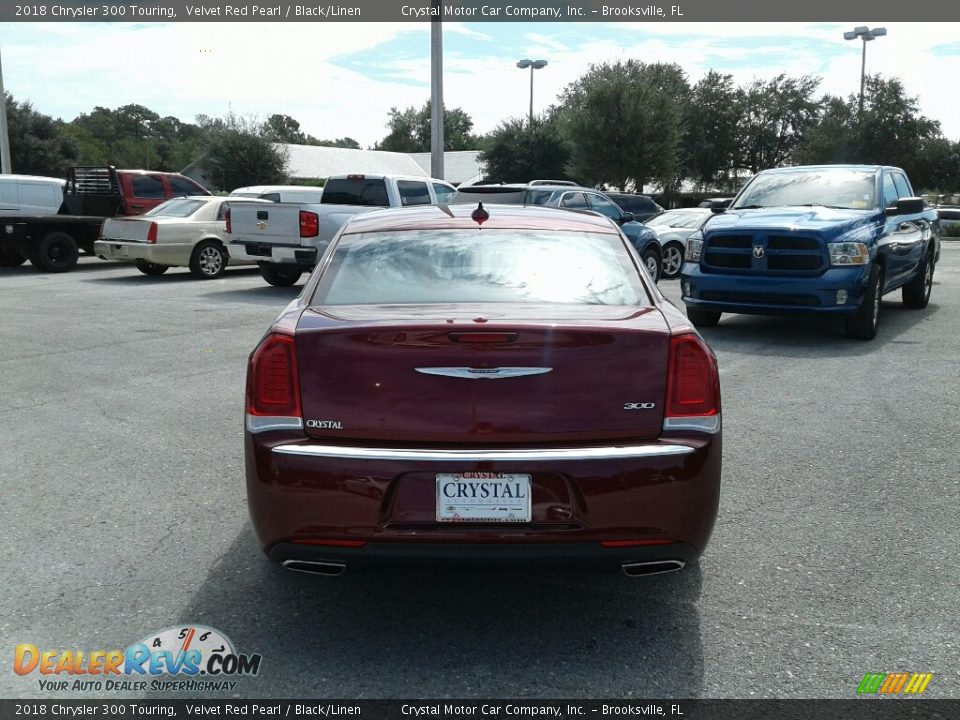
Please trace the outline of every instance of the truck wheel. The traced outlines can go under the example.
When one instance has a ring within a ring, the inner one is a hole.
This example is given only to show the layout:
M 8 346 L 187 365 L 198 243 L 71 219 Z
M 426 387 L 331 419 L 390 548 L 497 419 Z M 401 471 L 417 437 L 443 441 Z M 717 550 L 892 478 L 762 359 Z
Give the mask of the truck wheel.
M 902 302 L 908 309 L 922 309 L 927 307 L 931 295 L 935 262 L 930 251 L 925 256 L 914 279 L 902 287 Z
M 864 340 L 872 340 L 877 334 L 881 293 L 882 276 L 879 266 L 873 264 L 868 278 L 867 289 L 862 302 L 858 310 L 846 320 L 846 333 L 848 337 Z
M 54 231 L 46 234 L 36 246 L 30 256 L 31 264 L 38 269 L 49 272 L 65 272 L 74 268 L 78 262 L 79 251 L 76 243 L 72 237 L 64 232 Z
M 659 252 L 654 247 L 647 247 L 641 254 L 642 261 L 654 283 L 658 282 L 661 274 L 662 258 Z
M 302 274 L 302 271 L 298 269 L 280 269 L 273 265 L 264 263 L 259 266 L 261 275 L 266 282 L 271 285 L 281 287 L 292 286 L 297 282 Z
M 141 259 L 137 259 L 135 262 L 137 269 L 142 273 L 149 276 L 156 276 L 161 275 L 169 269 L 169 266 L 162 265 L 151 263 Z
M 228 261 L 227 251 L 217 242 L 210 240 L 206 240 L 199 243 L 192 253 L 189 265 L 191 273 L 198 279 L 213 279 L 219 277 L 227 267 Z
M 15 248 L 11 247 L 7 247 L 5 248 L 0 248 L 0 267 L 16 267 L 22 265 L 28 258 Z
M 674 278 L 679 275 L 682 267 L 684 255 L 682 246 L 678 243 L 670 242 L 663 249 L 662 277 L 667 278 Z
M 698 328 L 704 328 L 715 327 L 718 323 L 721 317 L 721 312 L 701 309 L 687 305 L 686 310 L 687 317 L 694 326 Z

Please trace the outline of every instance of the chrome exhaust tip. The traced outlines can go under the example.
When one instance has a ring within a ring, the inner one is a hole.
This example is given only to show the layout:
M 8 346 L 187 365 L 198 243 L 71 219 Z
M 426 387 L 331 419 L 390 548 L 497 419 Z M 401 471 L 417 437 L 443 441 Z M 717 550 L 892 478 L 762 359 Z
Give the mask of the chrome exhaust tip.
M 622 568 L 625 574 L 630 577 L 635 577 L 675 572 L 684 568 L 686 564 L 683 560 L 670 559 L 672 560 L 665 560 L 635 563 L 623 563 Z
M 282 566 L 289 570 L 300 572 L 331 577 L 340 575 L 346 570 L 346 563 L 330 561 L 314 561 L 294 559 L 289 559 L 282 562 Z

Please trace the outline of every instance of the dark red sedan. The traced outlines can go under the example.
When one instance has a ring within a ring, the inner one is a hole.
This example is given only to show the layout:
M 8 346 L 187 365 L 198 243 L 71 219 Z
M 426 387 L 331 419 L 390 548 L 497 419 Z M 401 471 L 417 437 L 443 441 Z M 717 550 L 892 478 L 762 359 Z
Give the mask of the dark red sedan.
M 358 217 L 344 226 L 297 299 L 284 310 L 250 357 L 247 384 L 245 450 L 249 507 L 256 532 L 268 557 L 292 569 L 331 575 L 364 560 L 457 559 L 596 561 L 619 565 L 631 576 L 677 570 L 703 553 L 717 514 L 721 469 L 720 392 L 716 358 L 682 313 L 662 297 L 621 231 L 606 218 L 531 207 L 460 205 L 377 212 Z

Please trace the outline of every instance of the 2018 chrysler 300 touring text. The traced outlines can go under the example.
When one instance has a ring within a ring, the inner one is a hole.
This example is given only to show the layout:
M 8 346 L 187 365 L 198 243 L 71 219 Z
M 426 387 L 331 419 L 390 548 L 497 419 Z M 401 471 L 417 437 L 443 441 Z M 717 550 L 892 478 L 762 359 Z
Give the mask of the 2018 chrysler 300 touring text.
M 677 570 L 698 557 L 707 545 L 717 513 L 721 470 L 720 388 L 715 356 L 681 312 L 662 297 L 626 238 L 605 218 L 543 208 L 498 206 L 487 210 L 481 204 L 382 211 L 351 219 L 332 242 L 301 293 L 277 319 L 252 354 L 248 366 L 245 445 L 248 499 L 254 528 L 268 557 L 292 569 L 331 575 L 366 560 L 454 559 L 587 561 L 614 566 L 634 575 Z

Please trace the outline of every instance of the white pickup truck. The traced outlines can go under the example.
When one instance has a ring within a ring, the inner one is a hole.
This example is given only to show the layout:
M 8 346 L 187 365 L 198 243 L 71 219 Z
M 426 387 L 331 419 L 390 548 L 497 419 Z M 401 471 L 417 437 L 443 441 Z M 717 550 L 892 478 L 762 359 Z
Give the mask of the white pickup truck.
M 326 181 L 319 203 L 276 203 L 269 205 L 234 206 L 227 213 L 227 232 L 231 235 L 228 247 L 230 257 L 258 263 L 262 277 L 271 285 L 286 286 L 296 283 L 304 271 L 309 271 L 315 266 L 338 231 L 353 216 L 379 209 L 431 204 L 446 204 L 455 192 L 455 188 L 442 180 L 413 176 L 351 174 L 331 177 Z

